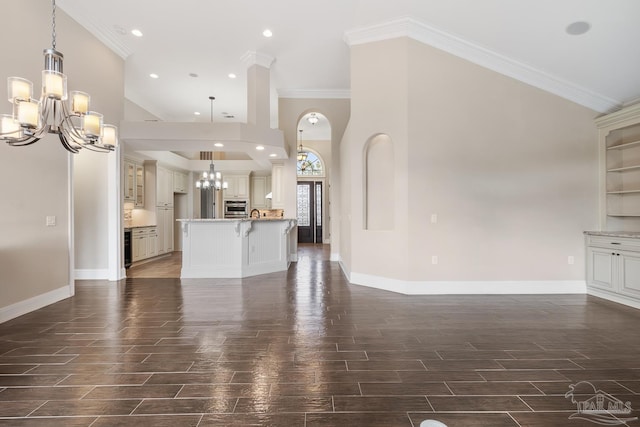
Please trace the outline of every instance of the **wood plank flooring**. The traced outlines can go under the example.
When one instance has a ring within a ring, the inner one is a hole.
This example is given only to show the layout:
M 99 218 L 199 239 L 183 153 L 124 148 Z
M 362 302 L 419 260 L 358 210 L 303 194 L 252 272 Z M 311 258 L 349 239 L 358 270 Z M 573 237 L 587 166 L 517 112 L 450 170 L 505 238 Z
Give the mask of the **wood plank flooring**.
M 286 272 L 244 279 L 186 280 L 171 277 L 157 278 L 131 277 L 122 282 L 78 281 L 76 296 L 0 325 L 0 426 L 258 426 L 315 427 L 319 426 L 416 427 L 425 419 L 436 419 L 452 426 L 582 427 L 598 425 L 574 416 L 578 405 L 564 395 L 577 383 L 574 401 L 585 401 L 598 390 L 629 404 L 634 411 L 624 417 L 638 417 L 640 406 L 640 311 L 582 295 L 408 296 L 347 284 L 337 263 L 329 262 L 327 248 L 301 245 L 299 261 Z M 625 425 L 640 425 L 638 420 Z

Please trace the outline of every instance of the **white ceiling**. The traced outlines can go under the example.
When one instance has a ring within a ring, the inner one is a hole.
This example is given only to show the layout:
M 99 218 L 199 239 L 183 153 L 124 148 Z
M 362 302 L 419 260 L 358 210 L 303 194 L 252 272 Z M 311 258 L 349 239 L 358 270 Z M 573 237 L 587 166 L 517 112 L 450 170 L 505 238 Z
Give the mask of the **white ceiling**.
M 349 48 L 345 40 L 345 34 L 402 18 L 409 18 L 428 27 L 430 31 L 465 44 L 552 82 L 554 87 L 565 87 L 589 96 L 572 99 L 598 99 L 599 104 L 588 100 L 582 104 L 601 111 L 637 101 L 640 97 L 640 52 L 637 44 L 640 39 L 640 0 L 331 0 L 320 2 L 293 0 L 183 0 L 179 2 L 163 0 L 58 0 L 58 6 L 126 59 L 125 96 L 165 121 L 210 121 L 210 95 L 215 96 L 214 121 L 246 121 L 246 65 L 241 59 L 249 50 L 276 58 L 271 67 L 273 95 L 296 97 L 343 97 L 349 94 Z M 591 23 L 591 31 L 574 37 L 566 33 L 565 28 L 576 20 Z M 129 31 L 135 27 L 145 34 L 140 38 L 134 37 Z M 268 27 L 275 34 L 269 40 L 261 34 Z M 149 73 L 158 73 L 159 79 L 149 79 Z M 228 73 L 236 73 L 237 79 L 229 79 Z M 194 72 L 200 77 L 189 77 Z M 224 118 L 225 113 L 235 118 Z

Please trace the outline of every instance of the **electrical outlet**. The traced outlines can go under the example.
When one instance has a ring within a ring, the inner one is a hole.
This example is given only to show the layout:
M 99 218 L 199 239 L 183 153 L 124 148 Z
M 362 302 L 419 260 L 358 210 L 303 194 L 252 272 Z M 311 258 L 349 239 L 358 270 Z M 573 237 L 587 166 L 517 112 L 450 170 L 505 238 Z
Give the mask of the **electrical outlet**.
M 568 256 L 568 264 L 570 265 L 574 265 L 575 261 L 575 260 L 574 256 Z
M 435 256 L 435 255 L 431 257 L 431 263 L 434 265 L 438 264 L 438 256 Z
M 431 215 L 430 221 L 432 224 L 436 224 L 438 219 L 437 216 L 438 215 L 434 213 L 432 214 Z
M 54 216 L 46 216 L 46 226 L 50 227 L 55 226 L 56 226 L 56 217 Z

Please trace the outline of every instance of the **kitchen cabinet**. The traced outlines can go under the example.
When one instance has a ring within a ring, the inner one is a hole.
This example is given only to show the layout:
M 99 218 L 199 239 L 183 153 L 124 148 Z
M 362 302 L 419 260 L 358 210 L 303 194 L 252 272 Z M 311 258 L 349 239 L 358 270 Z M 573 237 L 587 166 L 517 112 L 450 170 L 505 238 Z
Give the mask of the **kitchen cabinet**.
M 188 187 L 188 175 L 182 172 L 174 171 L 173 174 L 173 192 L 178 193 L 187 193 Z
M 157 227 L 137 227 L 132 230 L 132 262 L 135 262 L 150 258 L 158 255 L 157 248 L 157 240 L 158 236 Z
M 272 209 L 284 209 L 284 164 L 274 163 L 272 167 L 272 174 L 271 181 L 272 179 L 271 190 L 272 193 L 271 206 Z
M 158 235 L 157 228 L 156 227 L 149 229 L 147 245 L 147 252 L 149 258 L 154 257 L 158 255 Z
M 135 164 L 135 198 L 134 207 L 144 207 L 144 166 Z
M 603 161 L 601 170 L 604 186 L 601 190 L 601 202 L 602 209 L 600 217 L 601 229 L 606 230 L 640 230 L 640 103 L 596 119 L 599 133 L 599 144 Z
M 156 206 L 165 207 L 173 207 L 173 173 L 174 172 L 160 166 L 157 166 L 156 171 Z
M 251 201 L 250 205 L 251 209 L 265 209 L 269 208 L 268 201 L 265 196 L 270 192 L 270 177 L 266 176 L 252 176 L 251 179 Z
M 157 227 L 158 231 L 157 236 L 157 251 L 158 255 L 173 253 L 174 241 L 174 209 L 171 207 L 157 207 Z
M 587 276 L 587 284 L 592 294 L 622 302 L 635 302 L 640 304 L 640 233 L 609 232 L 596 232 L 586 234 Z
M 123 161 L 124 167 L 124 185 L 123 198 L 125 202 L 133 202 L 135 207 L 144 207 L 144 166 L 128 160 Z
M 249 199 L 250 177 L 249 173 L 244 174 L 224 174 L 223 179 L 228 185 L 227 189 L 223 189 L 223 197 L 226 199 L 240 198 L 241 199 Z
M 131 202 L 135 202 L 135 179 L 136 173 L 135 168 L 135 164 L 127 161 L 124 161 L 124 201 Z

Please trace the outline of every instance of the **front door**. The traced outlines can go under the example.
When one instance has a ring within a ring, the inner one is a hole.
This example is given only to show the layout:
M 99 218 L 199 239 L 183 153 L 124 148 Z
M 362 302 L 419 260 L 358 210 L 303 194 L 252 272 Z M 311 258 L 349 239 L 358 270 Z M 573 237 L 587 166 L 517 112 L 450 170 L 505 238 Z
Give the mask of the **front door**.
M 298 243 L 322 243 L 322 183 L 311 181 L 299 181 L 297 184 L 297 209 L 298 231 Z

